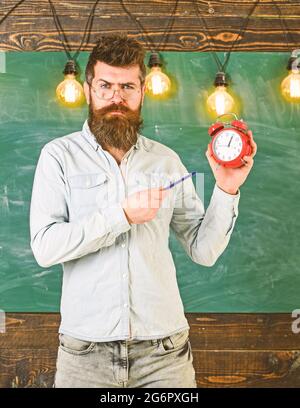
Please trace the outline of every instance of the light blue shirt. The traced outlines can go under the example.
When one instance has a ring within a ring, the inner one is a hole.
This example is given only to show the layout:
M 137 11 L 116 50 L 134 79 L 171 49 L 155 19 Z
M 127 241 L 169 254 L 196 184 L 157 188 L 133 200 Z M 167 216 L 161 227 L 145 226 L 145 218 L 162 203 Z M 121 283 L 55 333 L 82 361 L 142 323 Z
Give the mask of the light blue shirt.
M 165 186 L 188 173 L 177 154 L 170 148 L 139 134 L 137 142 L 124 156 L 119 166 L 114 158 L 98 144 L 86 121 L 80 131 L 52 140 L 42 148 L 35 172 L 30 210 L 31 247 L 37 263 L 44 268 L 61 263 L 63 268 L 63 278 L 60 310 L 61 316 L 60 332 L 77 338 L 96 342 L 131 339 L 141 340 L 162 338 L 189 328 L 178 287 L 173 259 L 169 247 L 169 234 L 172 229 L 188 255 L 196 263 L 206 266 L 212 266 L 227 246 L 237 217 L 240 192 L 236 195 L 227 194 L 215 185 L 209 205 L 206 212 L 190 178 L 172 188 L 153 220 L 142 224 L 129 224 L 122 208 L 121 203 L 127 195 L 153 187 Z

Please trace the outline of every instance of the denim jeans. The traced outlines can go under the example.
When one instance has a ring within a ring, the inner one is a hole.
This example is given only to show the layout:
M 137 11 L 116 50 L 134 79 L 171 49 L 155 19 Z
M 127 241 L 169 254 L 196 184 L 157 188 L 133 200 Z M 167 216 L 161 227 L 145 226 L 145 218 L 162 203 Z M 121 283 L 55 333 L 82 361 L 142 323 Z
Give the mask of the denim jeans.
M 53 386 L 55 388 L 183 388 L 197 388 L 191 345 L 189 339 L 189 328 L 165 338 L 152 340 L 124 340 L 108 342 L 93 342 L 77 339 L 64 334 L 59 334 L 59 345 L 56 366 L 55 380 Z

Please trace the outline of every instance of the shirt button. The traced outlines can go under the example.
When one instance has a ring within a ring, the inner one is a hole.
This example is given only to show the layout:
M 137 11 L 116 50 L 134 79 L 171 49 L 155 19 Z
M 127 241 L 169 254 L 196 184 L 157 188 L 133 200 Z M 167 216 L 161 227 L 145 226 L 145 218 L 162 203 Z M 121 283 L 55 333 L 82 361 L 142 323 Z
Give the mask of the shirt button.
M 124 307 L 127 308 L 128 306 L 127 302 L 126 304 L 125 302 Z
M 121 246 L 123 248 L 125 248 L 125 243 L 122 243 Z
M 126 278 L 127 276 L 127 274 L 125 272 L 123 275 L 123 278 Z
M 129 159 L 125 158 L 124 161 L 124 163 L 127 163 L 127 160 Z

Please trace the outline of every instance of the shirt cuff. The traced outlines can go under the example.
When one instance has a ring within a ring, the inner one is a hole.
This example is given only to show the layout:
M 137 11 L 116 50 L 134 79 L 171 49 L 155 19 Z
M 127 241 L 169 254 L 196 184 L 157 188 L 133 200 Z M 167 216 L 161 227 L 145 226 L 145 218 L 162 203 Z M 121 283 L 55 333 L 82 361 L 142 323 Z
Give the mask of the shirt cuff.
M 221 197 L 228 197 L 228 199 L 233 198 L 233 199 L 240 198 L 240 192 L 239 188 L 237 194 L 230 194 L 221 189 L 215 182 L 214 190 L 213 193 L 219 195 Z
M 231 233 L 235 224 L 238 214 L 238 205 L 240 197 L 240 190 L 238 190 L 238 194 L 234 195 L 227 193 L 220 188 L 215 184 L 212 196 L 213 204 L 218 210 L 219 215 L 228 219 L 230 218 L 230 224 L 227 229 L 225 236 Z
M 100 213 L 104 216 L 106 221 L 111 228 L 112 232 L 117 235 L 118 235 L 127 231 L 131 228 L 131 226 L 128 221 L 123 209 L 121 205 L 121 203 L 116 203 L 112 205 L 112 206 L 100 209 Z
M 227 193 L 220 188 L 215 184 L 212 196 L 214 202 L 218 204 L 225 205 L 232 208 L 232 205 L 236 211 L 239 202 L 240 196 L 240 190 L 238 190 L 237 194 L 234 195 Z

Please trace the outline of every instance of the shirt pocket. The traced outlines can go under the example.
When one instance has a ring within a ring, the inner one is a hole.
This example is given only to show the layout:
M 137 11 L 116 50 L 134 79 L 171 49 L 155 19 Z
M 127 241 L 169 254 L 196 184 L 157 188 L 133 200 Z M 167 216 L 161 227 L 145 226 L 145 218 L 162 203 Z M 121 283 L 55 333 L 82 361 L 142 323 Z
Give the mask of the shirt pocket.
M 72 176 L 69 177 L 68 180 L 70 188 L 70 200 L 71 206 L 75 213 L 80 213 L 85 211 L 89 209 L 105 207 L 107 206 L 108 195 L 108 191 L 107 184 L 108 178 L 106 174 L 100 173 L 94 174 L 84 174 Z

